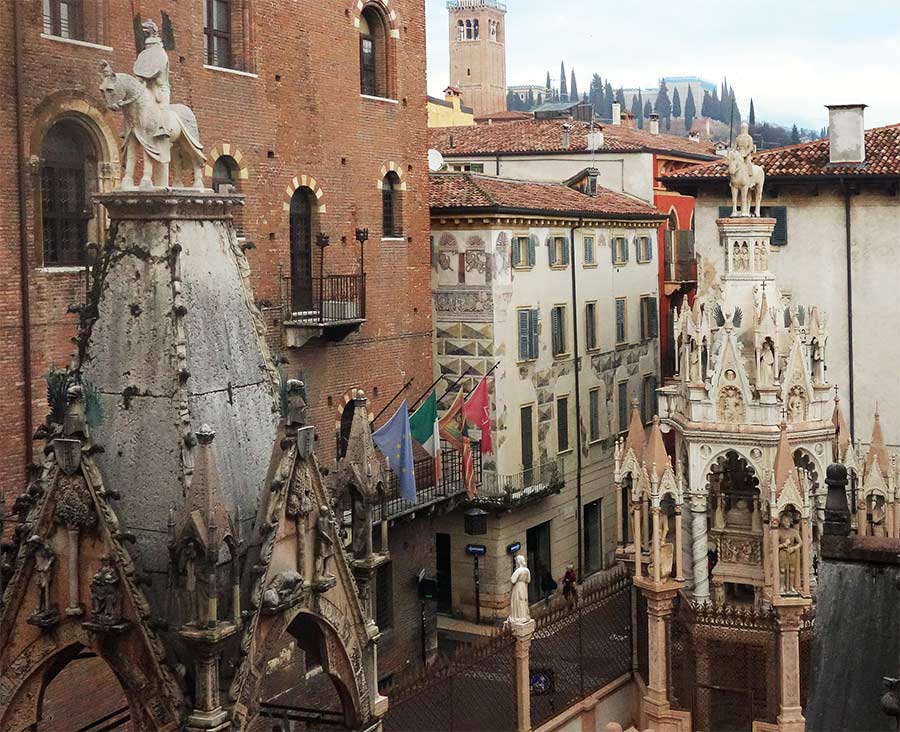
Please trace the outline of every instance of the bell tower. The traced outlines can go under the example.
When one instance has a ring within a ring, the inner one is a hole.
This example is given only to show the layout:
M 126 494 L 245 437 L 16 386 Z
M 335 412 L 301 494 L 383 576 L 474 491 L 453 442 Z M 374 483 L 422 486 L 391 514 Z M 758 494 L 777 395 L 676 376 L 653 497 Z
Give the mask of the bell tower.
M 506 5 L 496 0 L 448 0 L 450 45 L 450 85 L 461 90 L 463 103 L 473 108 L 475 116 L 506 110 L 505 31 Z

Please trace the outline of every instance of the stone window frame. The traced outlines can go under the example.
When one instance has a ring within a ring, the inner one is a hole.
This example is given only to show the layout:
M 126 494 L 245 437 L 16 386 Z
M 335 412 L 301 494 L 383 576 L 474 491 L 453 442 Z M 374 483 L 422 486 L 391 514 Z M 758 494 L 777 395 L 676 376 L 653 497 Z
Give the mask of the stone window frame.
M 399 91 L 396 77 L 397 55 L 396 41 L 400 40 L 400 26 L 397 11 L 391 7 L 391 0 L 357 0 L 356 11 L 353 15 L 354 28 L 360 36 L 360 47 L 358 63 L 360 74 L 360 97 L 364 99 L 385 101 L 398 103 Z M 382 53 L 378 55 L 379 38 L 370 33 L 366 34 L 375 41 L 376 76 L 374 94 L 364 90 L 362 72 L 363 33 L 361 25 L 364 20 L 368 23 L 369 19 L 363 16 L 376 14 L 381 27 L 379 31 Z M 381 79 L 379 80 L 379 65 Z
M 201 22 L 202 34 L 204 42 L 203 55 L 204 69 L 221 70 L 255 77 L 255 54 L 252 37 L 254 12 L 254 0 L 201 0 L 202 10 Z M 226 31 L 212 30 L 208 27 L 207 20 L 211 11 L 219 1 L 227 5 L 227 15 L 228 27 Z M 225 63 L 211 56 L 209 42 L 214 37 L 227 37 L 229 52 Z
M 405 178 L 404 167 L 400 162 L 390 160 L 381 165 L 379 177 L 376 181 L 376 187 L 380 195 L 379 204 L 382 215 L 382 241 L 405 241 L 405 204 L 407 196 L 408 184 Z M 386 232 L 383 225 L 385 212 L 384 183 L 393 175 L 393 228 L 391 232 Z

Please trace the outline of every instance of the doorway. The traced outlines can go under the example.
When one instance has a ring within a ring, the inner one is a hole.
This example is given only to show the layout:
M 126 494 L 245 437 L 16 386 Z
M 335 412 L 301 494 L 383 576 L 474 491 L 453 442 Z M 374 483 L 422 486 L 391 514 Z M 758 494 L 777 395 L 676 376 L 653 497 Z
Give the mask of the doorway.
M 452 601 L 451 546 L 450 535 L 446 533 L 436 533 L 435 537 L 436 555 L 436 612 L 443 614 L 452 614 Z
M 312 203 L 313 197 L 310 189 L 301 187 L 296 190 L 291 198 L 289 220 L 291 276 L 291 312 L 309 312 L 313 307 L 312 250 L 312 234 L 313 224 Z
M 532 482 L 533 464 L 534 458 L 533 435 L 533 405 L 522 406 L 520 412 L 521 428 L 520 432 L 521 438 L 521 456 L 523 472 L 523 486 L 530 486 Z
M 602 499 L 598 499 L 585 505 L 583 510 L 585 574 L 590 574 L 602 570 L 604 565 L 602 521 Z
M 555 588 L 555 581 L 552 574 L 551 553 L 551 522 L 547 521 L 528 529 L 526 533 L 527 560 L 531 573 L 531 581 L 529 585 L 529 602 L 534 602 L 549 596 Z

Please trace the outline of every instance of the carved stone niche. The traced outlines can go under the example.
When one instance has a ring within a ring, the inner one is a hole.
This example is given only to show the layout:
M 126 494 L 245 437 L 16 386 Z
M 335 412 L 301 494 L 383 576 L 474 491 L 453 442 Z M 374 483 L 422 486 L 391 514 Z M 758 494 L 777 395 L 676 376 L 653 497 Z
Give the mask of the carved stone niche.
M 740 390 L 737 386 L 729 385 L 724 387 L 720 390 L 717 402 L 717 417 L 719 422 L 730 423 L 743 423 L 745 416 L 745 407 L 743 397 Z
M 102 566 L 93 576 L 91 582 L 91 613 L 90 620 L 83 623 L 83 627 L 98 632 L 106 632 L 119 633 L 125 631 L 131 624 L 122 617 L 122 599 L 123 595 L 122 584 L 111 556 L 107 555 L 102 558 Z
M 808 399 L 805 389 L 802 386 L 796 385 L 789 390 L 788 394 L 786 407 L 787 413 L 787 422 L 792 423 L 803 422 L 807 419 Z

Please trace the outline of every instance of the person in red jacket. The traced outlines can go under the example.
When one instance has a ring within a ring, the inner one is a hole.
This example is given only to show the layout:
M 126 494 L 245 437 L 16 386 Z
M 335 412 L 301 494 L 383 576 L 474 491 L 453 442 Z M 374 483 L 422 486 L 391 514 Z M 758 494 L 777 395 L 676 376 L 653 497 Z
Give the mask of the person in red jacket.
M 578 599 L 577 580 L 577 575 L 573 565 L 569 564 L 562 580 L 564 598 L 568 605 L 572 605 L 577 604 Z

